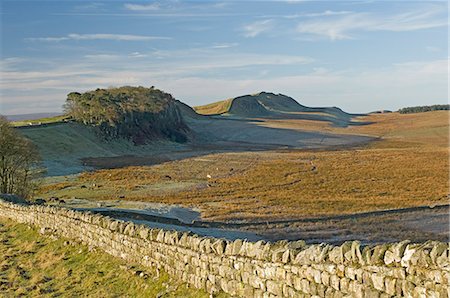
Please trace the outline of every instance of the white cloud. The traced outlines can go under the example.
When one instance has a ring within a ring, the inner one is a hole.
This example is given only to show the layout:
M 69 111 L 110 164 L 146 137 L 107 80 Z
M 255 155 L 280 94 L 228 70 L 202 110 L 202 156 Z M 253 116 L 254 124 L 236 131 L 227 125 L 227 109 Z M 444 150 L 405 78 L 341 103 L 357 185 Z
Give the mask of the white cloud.
M 400 64 L 384 69 L 379 69 L 362 72 L 343 71 L 335 72 L 319 70 L 305 75 L 285 76 L 270 78 L 240 80 L 236 79 L 222 80 L 211 78 L 185 78 L 157 84 L 170 92 L 177 98 L 191 104 L 204 104 L 216 100 L 263 91 L 268 91 L 286 94 L 309 106 L 338 106 L 350 112 L 369 112 L 374 110 L 387 109 L 395 110 L 406 106 L 445 103 L 447 99 L 447 60 L 437 60 L 433 61 L 415 62 Z
M 279 1 L 288 3 L 293 4 L 304 2 L 307 2 L 312 0 L 277 0 Z
M 87 85 L 96 88 L 94 84 L 123 84 L 127 83 L 132 84 L 140 81 L 133 78 L 155 77 L 162 79 L 174 79 L 187 76 L 201 76 L 206 71 L 215 71 L 219 73 L 232 69 L 257 66 L 276 65 L 300 65 L 310 63 L 314 60 L 303 56 L 226 53 L 212 49 L 207 50 L 203 49 L 198 51 L 193 50 L 161 52 L 157 56 L 153 53 L 145 53 L 135 52 L 127 55 L 95 54 L 85 55 L 85 59 L 63 64 L 56 60 L 51 66 L 39 66 L 38 70 L 24 70 L 18 65 L 11 64 L 6 58 L 4 64 L 10 64 L 9 68 L 2 68 L 0 75 L 2 79 L 0 85 L 1 89 L 8 89 L 17 92 L 21 90 L 30 90 L 46 88 L 68 90 L 76 90 Z M 131 59 L 141 58 L 145 63 L 134 64 Z M 110 80 L 111 77 L 117 77 L 124 78 L 122 82 L 118 79 Z
M 395 32 L 410 31 L 439 27 L 447 25 L 447 21 L 441 7 L 434 6 L 427 9 L 412 11 L 404 13 L 389 15 L 375 15 L 367 13 L 349 13 L 342 16 L 337 16 L 333 18 L 321 18 L 314 20 L 301 22 L 297 27 L 298 33 L 303 33 L 326 37 L 332 40 L 350 39 L 354 38 L 354 33 L 358 31 L 391 31 Z
M 170 37 L 152 36 L 137 35 L 117 34 L 81 34 L 73 33 L 65 36 L 59 37 L 46 37 L 28 38 L 25 40 L 32 41 L 38 41 L 57 42 L 69 40 L 104 40 L 125 41 L 143 41 L 162 40 L 166 40 L 171 39 Z
M 158 3 L 144 4 L 132 4 L 126 3 L 128 4 L 124 4 L 124 7 L 129 10 L 136 11 L 153 11 L 161 9 Z
M 108 60 L 120 58 L 119 57 L 118 55 L 108 54 L 88 54 L 90 55 L 86 55 L 83 57 L 90 59 Z
M 138 58 L 142 58 L 149 57 L 147 56 L 149 55 L 138 52 L 132 52 L 134 53 L 130 53 L 129 56 L 129 57 Z
M 304 14 L 304 16 L 311 17 L 329 16 L 342 15 L 353 13 L 350 11 L 338 11 L 326 10 L 326 11 L 318 13 L 310 13 Z M 302 14 L 301 16 L 303 16 Z
M 211 47 L 211 48 L 216 49 L 222 49 L 235 47 L 239 45 L 238 43 L 222 43 L 220 44 L 216 44 Z
M 178 99 L 192 105 L 196 105 L 234 96 L 262 91 L 269 91 L 286 94 L 298 99 L 304 104 L 314 106 L 339 106 L 352 112 L 365 112 L 382 109 L 397 109 L 404 106 L 441 103 L 447 101 L 448 60 L 422 61 L 395 64 L 388 67 L 357 72 L 350 70 L 335 71 L 318 67 L 303 75 L 286 76 L 263 72 L 256 73 L 251 78 L 233 77 L 227 79 L 204 75 L 204 70 L 219 69 L 234 69 L 245 62 L 249 65 L 306 63 L 304 58 L 292 56 L 228 54 L 216 55 L 205 61 L 196 58 L 182 63 L 178 60 L 168 63 L 173 59 L 171 55 L 159 63 L 154 60 L 150 62 L 129 67 L 130 63 L 126 60 L 103 61 L 92 59 L 65 64 L 55 63 L 55 67 L 38 71 L 2 70 L 0 86 L 5 113 L 18 113 L 33 112 L 35 105 L 42 104 L 40 111 L 54 110 L 63 104 L 67 93 L 74 91 L 84 91 L 103 87 L 127 85 L 154 85 L 172 94 Z M 45 110 L 43 105 L 45 97 Z
M 268 31 L 272 29 L 274 25 L 273 20 L 269 19 L 268 20 L 258 21 L 245 25 L 242 30 L 243 30 L 245 38 L 246 37 L 255 37 L 259 35 L 264 32 Z

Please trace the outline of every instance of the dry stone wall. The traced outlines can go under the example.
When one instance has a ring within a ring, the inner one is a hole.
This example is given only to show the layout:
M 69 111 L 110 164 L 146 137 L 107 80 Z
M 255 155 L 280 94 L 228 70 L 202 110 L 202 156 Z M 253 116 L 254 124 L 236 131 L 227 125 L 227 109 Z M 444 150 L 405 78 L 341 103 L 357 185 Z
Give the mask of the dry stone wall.
M 231 241 L 197 236 L 192 234 L 156 229 L 87 212 L 80 212 L 56 207 L 16 204 L 0 200 L 0 217 L 6 217 L 22 223 L 32 224 L 66 238 L 79 240 L 86 244 L 103 250 L 112 255 L 148 266 L 163 269 L 174 277 L 211 293 L 223 291 L 233 296 L 244 297 L 443 297 L 449 297 L 450 264 L 449 255 L 449 243 L 430 241 L 423 244 L 415 244 L 405 241 L 397 243 L 363 247 L 357 241 L 344 243 L 340 247 L 327 244 L 307 245 L 302 241 L 268 243 L 263 241 L 249 242 L 242 240 Z

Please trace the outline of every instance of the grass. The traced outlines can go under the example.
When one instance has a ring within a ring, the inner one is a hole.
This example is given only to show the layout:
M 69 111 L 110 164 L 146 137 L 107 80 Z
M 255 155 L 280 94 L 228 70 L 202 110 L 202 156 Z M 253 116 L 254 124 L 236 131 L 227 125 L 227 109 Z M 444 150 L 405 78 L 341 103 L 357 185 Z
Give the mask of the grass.
M 166 146 L 163 150 L 175 150 L 182 145 L 160 141 L 145 145 L 135 146 L 131 141 L 124 139 L 118 139 L 111 141 L 107 141 L 99 137 L 92 128 L 75 123 L 61 123 L 61 124 L 49 126 L 39 126 L 21 129 L 20 132 L 26 137 L 33 141 L 38 147 L 43 160 L 50 161 L 43 165 L 48 169 L 48 175 L 52 176 L 76 173 L 84 169 L 79 161 L 84 158 L 103 156 L 101 157 L 110 157 L 120 155 L 136 155 L 151 154 L 158 150 L 154 148 Z
M 321 151 L 294 150 L 216 154 L 170 162 L 155 166 L 130 167 L 84 173 L 75 178 L 44 185 L 40 194 L 45 197 L 56 196 L 64 198 L 77 197 L 101 200 L 117 199 L 123 195 L 124 199 L 178 204 L 199 207 L 204 218 L 213 220 L 289 218 L 341 214 L 426 205 L 448 204 L 449 184 L 448 110 L 427 113 L 402 115 L 397 113 L 370 115 L 359 120 L 373 122 L 373 124 L 346 128 L 326 127 L 330 132 L 355 133 L 377 136 L 380 140 L 359 148 Z M 289 125 L 299 129 L 304 127 L 301 123 L 284 121 L 272 125 Z M 316 121 L 315 125 L 325 125 Z
M 229 99 L 221 101 L 220 101 L 205 105 L 193 107 L 195 111 L 199 114 L 208 115 L 213 115 L 227 113 L 229 110 L 233 101 L 233 99 Z
M 382 138 L 385 143 L 387 141 L 392 142 L 388 146 L 395 147 L 399 145 L 403 147 L 425 146 L 438 147 L 448 147 L 449 143 L 448 132 L 449 134 L 449 111 L 436 111 L 427 113 L 407 114 L 392 113 L 380 114 L 374 114 L 354 119 L 358 122 L 370 122 L 373 124 L 365 125 L 356 125 L 345 127 L 346 128 L 333 126 L 324 121 L 298 120 L 272 120 L 263 124 L 272 127 L 290 129 L 298 129 L 310 131 L 319 131 L 331 133 L 346 134 L 355 134 L 372 136 Z M 396 141 L 398 145 L 393 145 L 392 141 Z
M 65 115 L 58 115 L 60 116 L 49 117 L 37 119 L 16 121 L 11 122 L 12 126 L 16 127 L 27 126 L 34 125 L 46 124 L 63 122 L 65 120 L 69 119 L 69 117 Z
M 187 287 L 181 283 L 171 280 L 167 274 L 161 273 L 158 278 L 152 269 L 139 267 L 138 265 L 126 263 L 105 253 L 97 251 L 89 251 L 88 247 L 74 243 L 69 244 L 63 239 L 53 239 L 47 236 L 42 236 L 35 229 L 23 224 L 18 224 L 6 219 L 0 219 L 0 297 L 55 297 L 59 296 L 72 297 L 86 296 L 93 297 L 210 297 L 205 292 Z M 134 273 L 140 270 L 150 275 L 145 279 Z

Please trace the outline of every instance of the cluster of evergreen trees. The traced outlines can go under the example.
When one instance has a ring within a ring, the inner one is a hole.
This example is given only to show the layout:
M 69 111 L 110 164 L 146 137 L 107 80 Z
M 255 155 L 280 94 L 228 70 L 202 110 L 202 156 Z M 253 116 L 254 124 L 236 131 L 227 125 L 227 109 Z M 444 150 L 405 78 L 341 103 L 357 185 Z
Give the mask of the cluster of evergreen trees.
M 68 95 L 64 108 L 67 115 L 76 121 L 87 125 L 96 127 L 102 134 L 105 138 L 125 137 L 133 140 L 137 143 L 144 143 L 146 139 L 159 136 L 168 137 L 176 141 L 186 141 L 183 131 L 187 131 L 173 97 L 169 94 L 155 88 L 135 87 L 125 86 L 117 88 L 99 89 L 83 93 L 73 92 Z
M 415 113 L 432 111 L 441 110 L 450 110 L 450 105 L 448 104 L 444 104 L 440 105 L 422 106 L 411 107 L 409 107 L 403 108 L 398 110 L 398 112 L 402 114 Z

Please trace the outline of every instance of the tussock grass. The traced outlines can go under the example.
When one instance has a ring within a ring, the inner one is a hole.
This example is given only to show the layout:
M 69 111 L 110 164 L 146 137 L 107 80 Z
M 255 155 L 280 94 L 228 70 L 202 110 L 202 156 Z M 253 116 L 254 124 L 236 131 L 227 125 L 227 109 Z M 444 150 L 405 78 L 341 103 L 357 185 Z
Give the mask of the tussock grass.
M 187 287 L 181 283 L 171 280 L 167 274 L 162 273 L 158 278 L 153 270 L 126 263 L 107 254 L 99 251 L 88 251 L 88 247 L 78 244 L 64 245 L 65 240 L 61 239 L 56 240 L 39 234 L 35 229 L 23 224 L 18 224 L 6 219 L 0 219 L 0 297 L 56 297 L 60 296 L 69 297 L 203 297 L 210 297 L 205 292 Z M 148 273 L 149 277 L 145 279 L 134 274 L 139 269 Z

